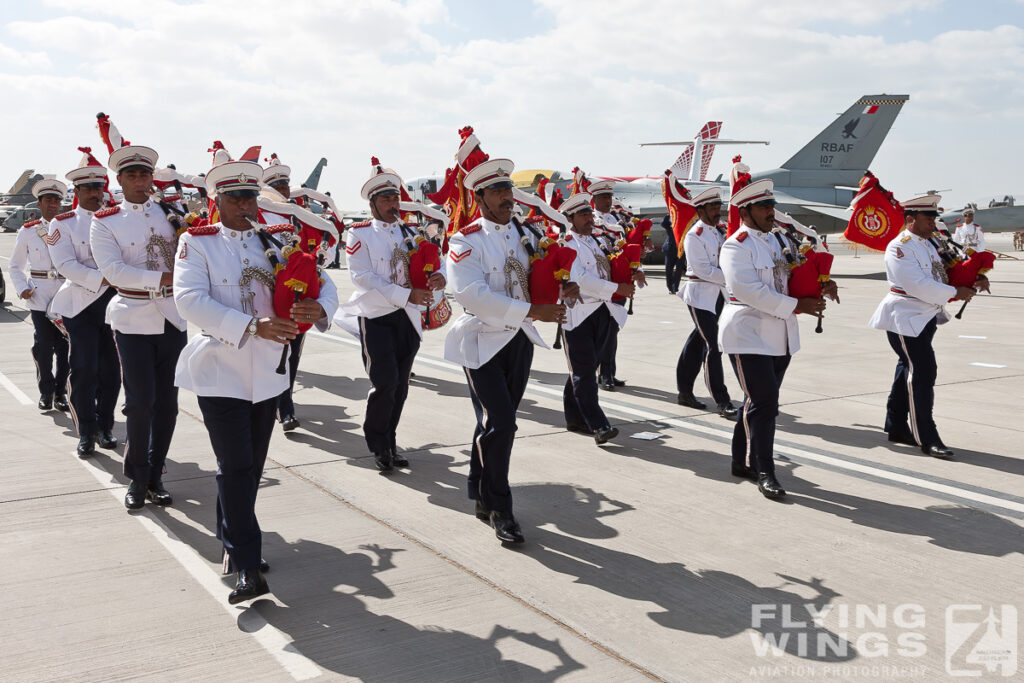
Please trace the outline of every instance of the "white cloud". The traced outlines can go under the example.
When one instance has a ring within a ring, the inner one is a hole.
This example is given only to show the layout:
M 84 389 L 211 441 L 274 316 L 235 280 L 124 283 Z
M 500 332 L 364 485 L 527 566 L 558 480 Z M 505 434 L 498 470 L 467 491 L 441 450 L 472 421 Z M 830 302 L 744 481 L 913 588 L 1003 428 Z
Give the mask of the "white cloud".
M 408 176 L 440 172 L 451 163 L 461 125 L 474 124 L 489 154 L 513 157 L 521 167 L 570 168 L 578 163 L 595 174 L 659 174 L 678 151 L 638 148 L 639 141 L 688 138 L 708 119 L 725 120 L 725 136 L 770 137 L 773 145 L 746 153 L 756 168 L 777 166 L 861 95 L 886 92 L 912 95 L 875 163 L 876 172 L 898 193 L 936 186 L 955 186 L 962 199 L 989 192 L 992 175 L 1018 180 L 1005 148 L 1024 106 L 1018 75 L 1024 71 L 1024 29 L 1009 25 L 982 31 L 950 31 L 926 40 L 888 41 L 878 34 L 879 22 L 899 22 L 916 12 L 941 10 L 934 0 L 741 3 L 597 0 L 581 5 L 563 0 L 541 0 L 535 15 L 549 20 L 529 36 L 510 40 L 477 39 L 455 44 L 437 38 L 455 21 L 441 0 L 380 0 L 338 3 L 254 0 L 241 11 L 233 4 L 111 1 L 84 10 L 73 0 L 49 0 L 52 19 L 7 24 L 8 43 L 0 46 L 0 87 L 15 94 L 22 107 L 2 113 L 5 129 L 22 126 L 39 133 L 10 141 L 0 162 L 0 176 L 16 176 L 26 166 L 58 170 L 76 163 L 76 144 L 101 145 L 92 127 L 96 111 L 107 111 L 129 139 L 157 147 L 165 160 L 198 172 L 210 162 L 205 150 L 215 138 L 235 151 L 260 142 L 301 174 L 322 155 L 330 159 L 323 184 L 353 207 L 373 153 Z M 947 162 L 949 142 L 967 138 L 984 164 Z M 503 12 L 530 12 L 519 6 L 495 7 L 493 19 L 500 27 Z M 722 153 L 711 169 L 716 173 L 728 167 Z

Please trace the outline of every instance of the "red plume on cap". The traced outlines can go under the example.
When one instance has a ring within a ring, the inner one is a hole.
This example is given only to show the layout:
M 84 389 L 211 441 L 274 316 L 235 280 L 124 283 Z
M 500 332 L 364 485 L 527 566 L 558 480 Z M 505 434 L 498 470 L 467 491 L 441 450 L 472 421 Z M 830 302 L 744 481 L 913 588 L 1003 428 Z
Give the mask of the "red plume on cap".
M 742 162 L 740 154 L 733 159 L 734 165 L 730 174 L 730 196 L 734 196 L 736 192 L 749 184 L 752 179 L 749 166 Z M 730 204 L 728 212 L 728 221 L 727 236 L 731 236 L 735 231 L 739 229 L 741 221 L 738 208 Z
M 102 140 L 106 145 L 110 153 L 121 147 L 131 145 L 129 141 L 123 138 L 114 124 L 110 121 L 110 117 L 102 112 L 96 114 L 97 122 L 97 126 Z
M 384 172 L 383 166 L 380 161 L 376 156 L 371 156 L 371 164 L 374 168 L 374 174 L 380 174 Z
M 277 154 L 276 153 L 272 153 L 269 158 L 264 158 L 264 161 L 270 163 L 276 162 L 280 163 L 280 161 Z
M 224 150 L 225 148 L 222 142 L 216 139 L 212 144 L 212 146 L 206 151 L 210 152 L 214 152 L 218 150 Z
M 103 166 L 91 153 L 91 147 L 84 146 L 76 148 L 85 155 L 79 167 L 86 166 Z

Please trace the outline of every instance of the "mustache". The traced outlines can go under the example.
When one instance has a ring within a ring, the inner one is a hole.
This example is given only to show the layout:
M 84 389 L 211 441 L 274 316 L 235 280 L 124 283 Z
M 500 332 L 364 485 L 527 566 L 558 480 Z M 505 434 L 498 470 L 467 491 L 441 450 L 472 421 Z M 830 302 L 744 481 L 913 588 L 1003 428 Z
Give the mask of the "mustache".
M 499 208 L 506 209 L 504 208 L 508 208 L 510 209 L 514 207 L 514 203 L 512 200 L 508 200 L 500 203 Z

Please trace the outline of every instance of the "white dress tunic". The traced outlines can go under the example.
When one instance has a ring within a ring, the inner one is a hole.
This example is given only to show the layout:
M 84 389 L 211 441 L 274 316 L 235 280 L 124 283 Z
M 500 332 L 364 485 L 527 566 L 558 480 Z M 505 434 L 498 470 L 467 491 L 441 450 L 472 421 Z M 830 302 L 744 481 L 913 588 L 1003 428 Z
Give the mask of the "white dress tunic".
M 174 272 L 174 300 L 182 317 L 202 330 L 187 343 L 179 358 L 175 378 L 175 385 L 203 396 L 235 398 L 257 403 L 281 394 L 289 386 L 289 375 L 274 372 L 281 358 L 282 344 L 249 335 L 247 329 L 252 317 L 273 317 L 273 270 L 255 230 L 236 231 L 217 223 L 212 234 L 184 234 L 180 240 Z M 337 308 L 337 292 L 331 278 L 323 277 L 318 301 L 327 314 L 315 323 L 318 330 L 326 331 Z
M 788 295 L 788 277 L 790 271 L 781 246 L 774 234 L 761 232 L 744 224 L 724 243 L 721 253 L 721 266 L 725 279 L 729 297 L 720 320 L 719 345 L 724 353 L 781 356 L 794 354 L 800 349 L 799 330 L 795 312 L 797 300 Z

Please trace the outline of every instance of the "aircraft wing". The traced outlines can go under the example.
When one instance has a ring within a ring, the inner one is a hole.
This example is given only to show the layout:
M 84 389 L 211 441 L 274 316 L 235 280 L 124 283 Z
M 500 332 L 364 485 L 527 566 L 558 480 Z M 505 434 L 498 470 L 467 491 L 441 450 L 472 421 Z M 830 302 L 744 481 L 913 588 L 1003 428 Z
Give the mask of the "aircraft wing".
M 837 205 L 810 201 L 792 196 L 776 189 L 774 193 L 777 204 L 777 210 L 797 217 L 800 222 L 814 225 L 818 233 L 840 232 L 844 230 L 852 215 L 852 211 L 848 208 Z M 818 225 L 819 221 L 815 221 L 815 216 L 823 216 L 842 222 L 842 227 L 837 230 L 830 229 L 834 221 L 826 221 L 824 225 Z

